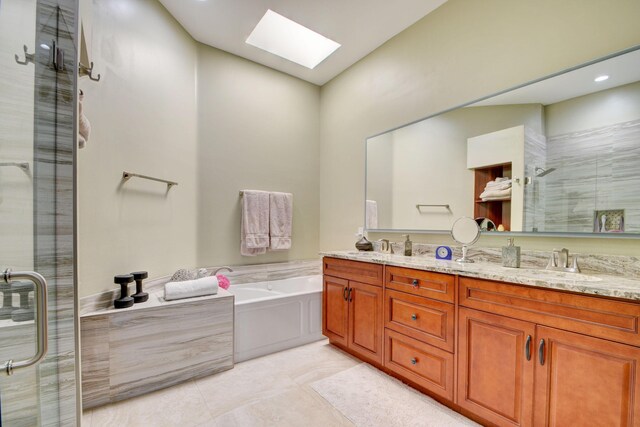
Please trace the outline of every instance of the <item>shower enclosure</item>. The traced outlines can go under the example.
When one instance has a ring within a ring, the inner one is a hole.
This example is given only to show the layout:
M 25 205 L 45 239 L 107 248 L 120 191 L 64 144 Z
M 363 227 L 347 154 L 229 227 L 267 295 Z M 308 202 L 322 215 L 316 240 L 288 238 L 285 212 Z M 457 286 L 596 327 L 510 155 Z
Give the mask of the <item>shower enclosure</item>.
M 0 426 L 76 425 L 78 420 L 77 375 L 74 228 L 74 156 L 77 60 L 76 35 L 77 0 L 0 0 L 0 390 Z

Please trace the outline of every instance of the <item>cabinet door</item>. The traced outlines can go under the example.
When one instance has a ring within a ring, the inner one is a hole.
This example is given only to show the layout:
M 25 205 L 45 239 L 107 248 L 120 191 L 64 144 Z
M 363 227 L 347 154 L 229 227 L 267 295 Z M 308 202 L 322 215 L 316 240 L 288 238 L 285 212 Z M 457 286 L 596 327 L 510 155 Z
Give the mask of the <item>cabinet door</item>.
M 349 296 L 349 340 L 348 345 L 351 350 L 357 353 L 364 358 L 382 365 L 382 345 L 383 319 L 382 297 L 383 293 L 381 287 L 350 281 L 349 284 L 350 289 Z
M 547 327 L 537 326 L 536 331 L 536 387 L 534 420 L 536 426 L 640 426 L 640 349 L 630 346 Z M 546 340 L 542 351 L 543 359 L 538 358 L 539 344 L 542 339 Z
M 499 426 L 528 426 L 532 424 L 534 363 L 534 342 L 535 324 L 506 317 L 464 308 L 459 309 L 458 405 Z
M 348 291 L 348 280 L 325 276 L 323 283 L 323 334 L 329 338 L 331 342 L 347 346 L 348 338 L 348 326 L 349 322 L 348 313 L 348 303 L 346 299 Z

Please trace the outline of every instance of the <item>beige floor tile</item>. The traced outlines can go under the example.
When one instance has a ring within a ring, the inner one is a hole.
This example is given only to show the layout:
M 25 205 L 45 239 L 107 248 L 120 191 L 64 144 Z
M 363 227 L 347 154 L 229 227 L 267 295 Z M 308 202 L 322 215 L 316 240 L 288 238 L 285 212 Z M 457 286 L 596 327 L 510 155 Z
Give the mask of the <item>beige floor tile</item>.
M 83 427 L 92 427 L 92 410 L 88 410 L 83 412 L 82 416 L 81 425 Z
M 209 427 L 297 427 L 301 426 L 310 427 L 340 427 L 353 426 L 353 424 L 324 401 L 317 399 L 301 386 L 281 394 L 263 399 L 257 402 L 239 407 L 218 417 L 205 425 Z
M 273 372 L 271 368 L 272 365 L 267 358 L 260 358 L 238 364 L 231 370 L 195 381 L 196 385 L 202 394 L 213 417 L 219 416 L 236 408 L 278 395 L 295 388 L 297 384 L 287 376 Z
M 189 382 L 103 407 L 97 408 L 92 411 L 92 427 L 110 426 L 130 426 L 141 427 L 151 426 L 155 427 L 170 426 L 190 427 L 199 425 L 212 419 L 201 393 L 193 381 Z

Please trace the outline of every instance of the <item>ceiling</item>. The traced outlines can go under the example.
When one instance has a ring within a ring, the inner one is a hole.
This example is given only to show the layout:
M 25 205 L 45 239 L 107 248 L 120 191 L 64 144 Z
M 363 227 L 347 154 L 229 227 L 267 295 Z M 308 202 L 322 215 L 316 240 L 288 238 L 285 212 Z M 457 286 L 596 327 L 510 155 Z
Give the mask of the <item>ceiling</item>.
M 391 38 L 443 4 L 447 0 L 314 0 L 159 0 L 195 40 L 283 72 L 318 85 L 323 85 Z M 340 48 L 312 70 L 244 43 L 268 8 L 341 44 Z

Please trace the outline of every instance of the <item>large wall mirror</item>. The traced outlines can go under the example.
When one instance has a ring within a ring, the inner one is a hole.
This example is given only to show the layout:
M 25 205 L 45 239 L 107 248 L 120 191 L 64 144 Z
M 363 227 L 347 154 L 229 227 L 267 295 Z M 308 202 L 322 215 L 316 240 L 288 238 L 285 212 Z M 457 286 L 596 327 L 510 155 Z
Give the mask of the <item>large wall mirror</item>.
M 366 166 L 365 225 L 368 230 L 395 231 L 449 231 L 455 219 L 465 216 L 476 218 L 483 231 L 496 230 L 532 234 L 579 234 L 640 237 L 640 48 L 636 48 L 481 100 L 369 138 L 366 142 Z

